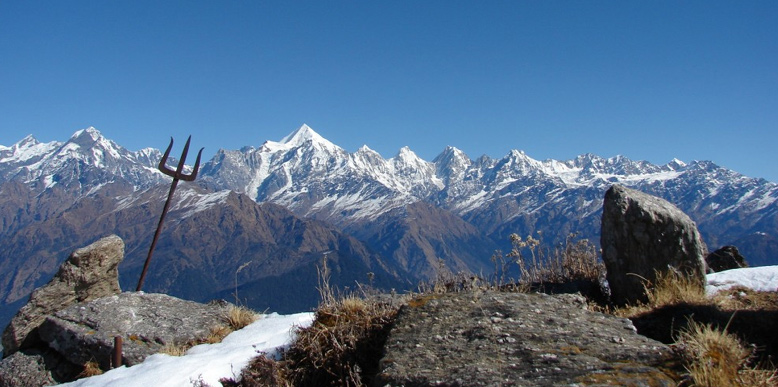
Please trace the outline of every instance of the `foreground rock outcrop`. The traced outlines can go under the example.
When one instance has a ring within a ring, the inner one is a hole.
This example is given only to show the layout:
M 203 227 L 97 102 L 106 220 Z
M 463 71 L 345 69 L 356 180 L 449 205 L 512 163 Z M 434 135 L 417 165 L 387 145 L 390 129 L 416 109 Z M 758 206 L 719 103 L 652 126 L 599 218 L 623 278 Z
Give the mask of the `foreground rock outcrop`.
M 605 194 L 602 219 L 601 245 L 603 258 L 607 271 L 607 278 L 611 292 L 612 301 L 618 305 L 632 304 L 647 301 L 644 285 L 645 281 L 654 282 L 657 272 L 664 272 L 668 270 L 677 270 L 699 282 L 701 286 L 705 283 L 706 263 L 705 265 L 706 247 L 694 222 L 684 213 L 666 200 L 615 184 Z
M 84 364 L 90 360 L 98 362 L 101 368 L 109 370 L 112 350 L 115 336 L 121 336 L 123 340 L 123 364 L 130 366 L 140 363 L 147 357 L 158 352 L 166 345 L 180 345 L 196 339 L 204 339 L 211 333 L 211 329 L 224 324 L 224 317 L 227 312 L 227 303 L 202 304 L 162 294 L 147 294 L 141 293 L 124 293 L 73 306 L 48 317 L 40 328 L 39 334 L 42 340 L 68 360 L 76 364 Z
M 586 310 L 582 296 L 486 292 L 467 292 L 426 296 L 412 301 L 402 308 L 386 342 L 385 351 L 374 386 L 425 386 L 432 385 L 475 386 L 510 385 L 519 386 L 594 385 L 626 385 L 675 386 L 676 382 L 662 369 L 671 365 L 674 358 L 668 346 L 638 334 L 629 320 Z
M 73 380 L 83 371 L 87 362 L 96 362 L 104 370 L 109 369 L 115 336 L 121 336 L 124 342 L 122 364 L 133 365 L 158 352 L 166 345 L 177 345 L 206 339 L 215 327 L 226 325 L 224 319 L 230 305 L 226 302 L 203 304 L 183 300 L 163 294 L 120 293 L 117 265 L 123 260 L 124 242 L 115 235 L 100 240 L 89 246 L 76 250 L 61 266 L 55 277 L 46 285 L 34 291 L 28 303 L 18 313 L 3 333 L 4 358 L 0 363 L 0 387 L 28 387 L 50 385 Z
M 13 318 L 2 334 L 2 342 L 5 358 L 21 348 L 34 346 L 38 341 L 36 330 L 47 316 L 77 303 L 117 294 L 121 292 L 118 280 L 118 266 L 124 257 L 124 242 L 117 235 L 110 235 L 84 248 L 76 249 L 60 267 L 53 279 L 47 284 L 35 290 L 28 301 Z
M 180 345 L 206 339 L 215 327 L 224 326 L 229 303 L 219 302 L 204 304 L 182 300 L 168 295 L 128 292 L 74 305 L 47 317 L 37 330 L 38 344 L 34 347 L 22 349 L 0 362 L 0 387 L 13 386 L 40 386 L 73 380 L 84 368 L 87 362 L 96 362 L 103 371 L 110 369 L 115 335 L 123 338 L 122 364 L 130 366 L 140 363 L 147 357 L 160 351 L 167 345 Z

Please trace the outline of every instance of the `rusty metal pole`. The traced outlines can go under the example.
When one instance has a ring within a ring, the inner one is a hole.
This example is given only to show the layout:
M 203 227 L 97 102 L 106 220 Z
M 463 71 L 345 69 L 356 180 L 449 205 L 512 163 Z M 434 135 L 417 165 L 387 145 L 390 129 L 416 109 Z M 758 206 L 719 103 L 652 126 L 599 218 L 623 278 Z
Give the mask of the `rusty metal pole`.
M 114 347 L 112 355 L 112 368 L 117 368 L 122 365 L 123 345 L 122 336 L 114 336 Z
M 173 181 L 153 238 L 139 281 L 135 291 L 141 291 L 150 263 L 152 255 L 158 240 L 166 214 L 168 212 L 171 200 L 177 186 L 179 180 L 190 181 L 194 181 L 198 172 L 201 155 L 204 148 L 201 148 L 197 156 L 195 165 L 191 174 L 184 174 L 183 170 L 191 139 L 190 135 L 184 148 L 176 170 L 172 170 L 165 165 L 173 145 L 173 137 L 160 162 L 158 168 L 164 174 L 173 177 Z

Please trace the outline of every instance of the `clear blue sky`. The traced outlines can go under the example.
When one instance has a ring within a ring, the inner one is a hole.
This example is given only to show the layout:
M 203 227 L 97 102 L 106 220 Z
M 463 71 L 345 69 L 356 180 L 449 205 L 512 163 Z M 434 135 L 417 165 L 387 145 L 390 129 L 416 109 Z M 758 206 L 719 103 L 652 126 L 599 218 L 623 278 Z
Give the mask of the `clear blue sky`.
M 218 148 L 235 149 L 281 138 L 304 123 L 350 152 L 365 144 L 389 158 L 405 145 L 429 161 L 449 145 L 459 147 L 473 159 L 483 154 L 501 158 L 511 149 L 521 149 L 535 159 L 570 159 L 584 152 L 664 163 L 675 157 L 685 161 L 710 160 L 745 174 L 778 182 L 778 2 L 774 1 L 358 1 L 38 1 L 2 0 L 0 4 L 0 144 L 8 146 L 33 133 L 40 141 L 65 140 L 75 131 L 92 125 L 131 151 L 149 146 L 163 148 L 171 135 L 181 140 L 192 133 L 194 147 L 205 146 L 209 159 Z

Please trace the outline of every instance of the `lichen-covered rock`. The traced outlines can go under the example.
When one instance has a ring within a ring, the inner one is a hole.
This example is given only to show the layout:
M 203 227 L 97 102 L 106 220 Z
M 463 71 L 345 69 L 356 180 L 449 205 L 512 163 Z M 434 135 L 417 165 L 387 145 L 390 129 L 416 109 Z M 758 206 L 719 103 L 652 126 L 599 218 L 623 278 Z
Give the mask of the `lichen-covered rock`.
M 32 387 L 52 385 L 71 380 L 76 376 L 81 367 L 77 367 L 65 360 L 53 351 L 49 350 L 40 351 L 38 350 L 22 351 L 18 351 L 6 358 L 0 364 L 0 387 Z
M 149 294 L 141 292 L 129 292 L 95 300 L 88 303 L 78 304 L 62 310 L 47 318 L 39 329 L 39 335 L 48 345 L 73 363 L 84 364 L 91 360 L 97 361 L 104 370 L 109 368 L 115 336 L 121 336 L 123 340 L 123 364 L 130 366 L 140 363 L 147 357 L 158 352 L 167 344 L 181 344 L 205 338 L 210 334 L 212 328 L 222 324 L 228 303 L 201 304 L 162 294 Z
M 676 382 L 661 369 L 674 361 L 673 353 L 666 345 L 637 334 L 630 320 L 585 310 L 585 299 L 580 296 L 486 292 L 465 292 L 439 295 L 426 295 L 411 301 L 401 309 L 385 345 L 385 354 L 380 363 L 380 369 L 373 386 L 489 386 L 626 385 L 675 386 Z
M 76 249 L 60 267 L 53 279 L 47 284 L 35 290 L 28 301 L 13 318 L 2 334 L 2 342 L 5 358 L 21 348 L 29 347 L 39 341 L 35 331 L 48 315 L 77 303 L 120 293 L 117 267 L 124 257 L 124 242 L 117 235 L 110 235 L 84 248 Z
M 705 259 L 709 269 L 713 272 L 718 272 L 732 269 L 748 267 L 745 257 L 743 257 L 735 246 L 724 246 L 719 249 L 709 254 Z
M 607 271 L 607 277 L 613 302 L 619 305 L 630 304 L 647 301 L 644 285 L 645 281 L 655 282 L 656 273 L 674 269 L 704 285 L 706 268 L 705 262 L 706 248 L 694 222 L 684 213 L 666 200 L 614 184 L 605 194 L 602 219 L 601 245 L 603 258 Z

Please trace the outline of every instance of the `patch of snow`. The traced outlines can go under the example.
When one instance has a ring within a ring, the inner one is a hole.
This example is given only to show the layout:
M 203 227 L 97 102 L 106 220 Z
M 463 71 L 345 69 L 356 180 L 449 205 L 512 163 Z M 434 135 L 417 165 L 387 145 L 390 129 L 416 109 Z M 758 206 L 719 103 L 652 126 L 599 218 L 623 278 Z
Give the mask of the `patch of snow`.
M 21 163 L 36 157 L 44 156 L 61 145 L 59 142 L 39 143 L 32 135 L 29 135 L 25 138 L 9 148 L 1 149 L 4 151 L 9 151 L 12 153 L 7 157 L 0 159 L 0 163 Z
M 44 188 L 46 188 L 46 189 L 56 184 L 56 183 L 53 178 L 55 176 L 53 175 L 46 175 L 43 180 Z
M 123 366 L 109 371 L 104 374 L 82 379 L 61 386 L 90 387 L 104 386 L 121 387 L 144 386 L 191 387 L 197 382 L 216 387 L 221 385 L 219 378 L 238 378 L 241 370 L 246 367 L 251 359 L 262 351 L 270 356 L 277 356 L 279 348 L 289 345 L 293 339 L 296 327 L 307 327 L 313 322 L 313 313 L 301 313 L 290 315 L 279 315 L 274 313 L 265 316 L 243 329 L 231 333 L 220 343 L 199 345 L 188 350 L 184 356 L 176 357 L 163 354 L 156 354 L 146 358 L 143 363 L 130 367 Z
M 225 202 L 227 198 L 232 191 L 228 190 L 223 190 L 215 193 L 205 194 L 200 194 L 193 190 L 184 190 L 176 204 L 173 206 L 172 210 L 176 210 L 185 209 L 185 213 L 181 214 L 181 219 L 190 217 L 199 212 L 204 211 L 220 203 Z
M 752 267 L 728 270 L 707 275 L 707 279 L 706 294 L 710 296 L 720 291 L 729 289 L 737 286 L 741 286 L 752 289 L 756 291 L 773 292 L 778 291 L 778 265 L 772 266 Z
M 94 194 L 99 191 L 99 190 L 105 186 L 114 182 L 115 181 L 107 181 L 109 182 L 101 183 L 89 189 L 85 196 L 89 196 Z

